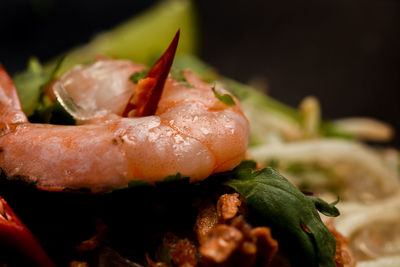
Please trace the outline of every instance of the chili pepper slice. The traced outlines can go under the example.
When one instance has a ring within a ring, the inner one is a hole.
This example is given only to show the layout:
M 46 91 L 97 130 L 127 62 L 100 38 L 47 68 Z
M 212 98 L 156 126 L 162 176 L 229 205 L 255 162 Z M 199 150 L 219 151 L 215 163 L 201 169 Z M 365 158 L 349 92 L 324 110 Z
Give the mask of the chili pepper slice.
M 24 224 L 20 220 L 9 206 L 5 200 L 0 196 L 0 241 L 3 245 L 10 246 L 14 250 L 19 253 L 25 256 L 29 261 L 37 266 L 50 267 L 56 266 L 55 265 L 46 253 L 37 240 Z
M 131 99 L 129 102 L 122 115 L 126 118 L 129 114 L 129 112 L 136 108 L 135 117 L 149 116 L 155 114 L 159 101 L 161 97 L 164 86 L 173 62 L 179 40 L 180 30 L 178 30 L 168 48 L 152 67 L 147 74 L 145 78 L 139 81 L 136 91 L 137 97 L 137 103 L 131 103 Z

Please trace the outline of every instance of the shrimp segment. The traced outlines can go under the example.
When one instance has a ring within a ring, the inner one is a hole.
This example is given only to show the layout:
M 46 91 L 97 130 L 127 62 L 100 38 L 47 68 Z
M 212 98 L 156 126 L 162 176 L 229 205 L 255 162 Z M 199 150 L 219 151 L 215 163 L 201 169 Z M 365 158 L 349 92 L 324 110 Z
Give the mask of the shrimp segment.
M 189 87 L 169 77 L 166 82 L 155 116 L 128 118 L 120 117 L 124 109 L 108 111 L 114 115 L 105 117 L 87 124 L 75 126 L 67 126 L 43 124 L 32 124 L 25 120 L 15 120 L 5 112 L 0 115 L 0 128 L 9 130 L 0 132 L 0 167 L 8 179 L 22 179 L 34 183 L 43 190 L 59 191 L 66 188 L 73 189 L 87 188 L 92 192 L 103 192 L 126 186 L 131 180 L 141 180 L 151 182 L 162 180 L 169 175 L 179 174 L 189 176 L 192 182 L 202 180 L 214 173 L 232 169 L 244 158 L 247 147 L 249 128 L 248 122 L 243 114 L 239 103 L 233 107 L 225 105 L 214 96 L 210 86 L 204 83 L 193 73 L 186 71 L 185 75 L 193 87 Z M 20 105 L 15 105 L 13 97 L 16 93 L 12 83 L 0 82 L 0 110 L 11 111 L 23 114 Z M 90 72 L 91 66 L 86 66 L 65 74 L 73 85 L 75 76 L 82 83 L 86 81 L 78 70 Z M 107 60 L 107 67 L 121 64 L 116 60 Z M 4 70 L 0 68 L 0 77 L 8 77 Z M 107 106 L 98 106 L 99 109 L 107 109 Z M 110 92 L 116 91 L 110 88 Z
M 25 115 L 22 111 L 22 108 L 20 102 L 16 89 L 11 79 L 1 64 L 0 65 L 0 125 L 0 135 L 8 126 L 8 124 L 20 123 L 28 121 Z
M 63 76 L 55 85 L 56 89 L 62 85 L 74 102 L 89 113 L 94 114 L 99 113 L 106 110 L 116 114 L 121 115 L 121 111 L 127 104 L 135 86 L 128 78 L 135 72 L 146 70 L 143 65 L 135 64 L 127 60 L 110 60 L 104 59 L 98 61 L 91 65 L 87 66 L 77 66 Z

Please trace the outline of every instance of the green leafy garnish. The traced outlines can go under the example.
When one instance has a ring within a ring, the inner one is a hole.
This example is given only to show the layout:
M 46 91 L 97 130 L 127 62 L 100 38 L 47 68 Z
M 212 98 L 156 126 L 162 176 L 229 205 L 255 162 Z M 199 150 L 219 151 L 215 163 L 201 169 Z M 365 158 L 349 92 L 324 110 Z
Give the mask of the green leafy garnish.
M 152 183 L 141 180 L 133 180 L 128 183 L 128 188 L 145 187 L 149 186 L 153 186 L 153 184 Z
M 146 77 L 148 71 L 145 70 L 145 71 L 136 72 L 131 75 L 130 78 L 131 81 L 137 84 L 139 81 L 140 80 Z
M 194 85 L 189 83 L 186 79 L 186 77 L 185 77 L 182 69 L 179 69 L 175 67 L 172 67 L 170 73 L 175 80 L 183 84 L 188 87 L 193 87 Z
M 28 63 L 28 68 L 25 72 L 16 74 L 13 78 L 13 81 L 17 89 L 21 102 L 23 110 L 28 117 L 34 115 L 34 121 L 49 122 L 52 115 L 52 102 L 44 95 L 44 89 L 55 77 L 63 62 L 65 57 L 61 56 L 58 60 L 54 67 L 51 71 L 45 71 L 37 58 L 31 58 Z
M 223 103 L 229 106 L 235 106 L 236 104 L 231 95 L 227 94 L 219 94 L 215 89 L 215 85 L 214 87 L 213 85 L 212 90 L 216 98 L 220 100 Z
M 28 67 L 25 72 L 16 74 L 13 78 L 13 81 L 17 89 L 19 95 L 23 110 L 28 117 L 33 114 L 39 103 L 39 101 L 42 91 L 42 87 L 48 82 L 51 77 L 52 73 L 48 73 L 44 71 L 42 66 L 37 58 L 31 58 L 28 63 Z
M 25 84 L 21 84 L 17 85 L 17 90 L 19 88 L 26 92 L 28 89 L 35 92 L 39 95 L 36 100 L 35 107 L 32 113 L 28 113 L 29 121 L 37 123 L 47 123 L 67 125 L 74 125 L 75 121 L 71 115 L 67 112 L 65 110 L 58 101 L 52 101 L 45 91 L 46 87 L 48 87 L 51 82 L 55 80 L 62 65 L 66 56 L 60 56 L 56 64 L 52 70 L 48 74 L 42 69 L 42 77 L 46 78 L 39 83 L 34 84 L 35 88 L 29 87 L 34 85 Z M 18 80 L 18 75 L 14 78 Z M 22 74 L 26 76 L 26 73 Z
M 123 23 L 94 37 L 89 43 L 75 48 L 69 52 L 60 72 L 62 74 L 69 70 L 77 64 L 90 61 L 98 55 L 115 58 L 128 59 L 140 63 L 144 63 L 151 66 L 151 59 L 162 54 L 170 40 L 179 27 L 183 33 L 179 42 L 179 48 L 176 55 L 185 54 L 195 54 L 198 50 L 198 29 L 195 5 L 192 0 L 168 0 L 164 1 L 158 1 L 158 4 L 154 5 L 146 11 L 129 19 Z M 45 69 L 53 69 L 55 62 L 51 61 L 45 65 Z
M 339 212 L 334 205 L 335 203 L 329 204 L 319 198 L 311 196 L 306 196 L 297 189 L 285 178 L 271 168 L 267 168 L 260 170 L 253 170 L 255 163 L 249 162 L 245 162 L 233 170 L 232 179 L 226 181 L 224 184 L 234 189 L 242 195 L 246 200 L 252 217 L 257 219 L 256 223 L 271 227 L 274 237 L 277 238 L 281 248 L 285 251 L 290 259 L 293 266 L 335 266 L 334 257 L 336 246 L 336 241 L 334 237 L 321 220 L 318 211 L 329 216 L 338 216 Z
M 176 185 L 176 183 L 188 184 L 190 180 L 190 178 L 188 177 L 181 177 L 183 176 L 179 173 L 175 174 L 177 175 L 170 175 L 163 179 L 163 180 L 155 182 L 156 186 L 160 186 L 171 185 L 171 184 Z
M 138 179 L 130 181 L 127 186 L 119 188 L 114 189 L 108 193 L 123 191 L 125 191 L 131 189 L 144 188 L 142 187 L 151 188 L 162 188 L 170 186 L 184 185 L 189 184 L 190 178 L 186 176 L 184 177 L 179 173 L 178 173 L 174 175 L 170 175 L 164 178 L 163 180 L 157 181 L 154 183 Z
M 208 83 L 212 83 L 216 81 L 218 79 L 219 75 L 215 68 L 212 67 L 206 63 L 202 61 L 197 57 L 193 54 L 183 54 L 185 55 L 180 54 L 182 55 L 177 55 L 175 59 L 174 60 L 173 67 L 175 67 L 179 69 L 189 69 L 201 77 L 202 80 Z

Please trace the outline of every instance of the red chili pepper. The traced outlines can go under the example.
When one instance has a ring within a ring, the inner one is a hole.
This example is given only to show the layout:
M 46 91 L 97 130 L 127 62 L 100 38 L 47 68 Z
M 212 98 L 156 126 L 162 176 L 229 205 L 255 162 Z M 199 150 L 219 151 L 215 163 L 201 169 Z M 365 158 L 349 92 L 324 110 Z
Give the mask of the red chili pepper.
M 180 30 L 178 30 L 170 45 L 164 53 L 152 67 L 147 74 L 145 78 L 139 81 L 136 94 L 137 94 L 137 103 L 133 104 L 130 100 L 123 113 L 123 117 L 127 117 L 130 111 L 136 108 L 135 117 L 149 116 L 155 114 L 159 101 L 161 97 L 164 86 L 173 62 L 179 39 Z
M 25 256 L 29 261 L 37 266 L 49 267 L 56 266 L 48 256 L 39 243 L 33 235 L 19 219 L 8 205 L 6 201 L 0 196 L 0 242 L 5 245 L 10 247 L 17 252 Z

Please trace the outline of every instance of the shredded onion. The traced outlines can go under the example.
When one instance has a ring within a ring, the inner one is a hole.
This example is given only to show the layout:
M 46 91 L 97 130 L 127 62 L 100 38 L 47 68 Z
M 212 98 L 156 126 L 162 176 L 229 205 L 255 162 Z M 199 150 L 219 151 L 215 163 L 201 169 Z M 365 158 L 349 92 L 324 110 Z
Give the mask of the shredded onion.
M 392 256 L 390 257 L 383 257 L 375 260 L 360 262 L 357 265 L 357 267 L 399 267 L 400 265 L 400 256 Z
M 341 129 L 341 131 L 348 133 L 360 139 L 372 141 L 379 141 L 377 142 L 387 141 L 391 140 L 394 135 L 394 130 L 389 124 L 369 118 L 345 118 L 347 119 L 342 119 L 334 121 L 335 126 Z
M 350 240 L 350 245 L 357 258 L 361 260 L 375 259 L 380 257 L 400 254 L 400 225 L 398 224 L 400 220 L 400 191 L 392 197 L 370 203 L 344 202 L 337 205 L 342 214 L 334 220 L 334 224 L 337 229 Z M 377 267 L 382 265 L 373 265 Z
M 371 190 L 378 190 L 382 192 L 380 195 L 390 195 L 400 187 L 400 183 L 397 169 L 393 168 L 393 164 L 388 164 L 380 154 L 364 145 L 356 142 L 337 139 L 319 139 L 317 140 L 300 141 L 291 143 L 257 146 L 249 149 L 250 154 L 257 160 L 264 163 L 274 160 L 284 164 L 295 163 L 299 163 L 311 165 L 317 163 L 334 170 L 337 166 L 345 164 L 352 167 L 347 169 L 346 179 L 353 179 L 354 173 L 362 171 L 366 174 L 363 183 L 368 183 L 367 177 L 372 180 Z

